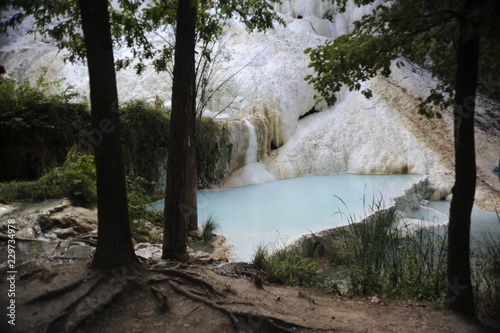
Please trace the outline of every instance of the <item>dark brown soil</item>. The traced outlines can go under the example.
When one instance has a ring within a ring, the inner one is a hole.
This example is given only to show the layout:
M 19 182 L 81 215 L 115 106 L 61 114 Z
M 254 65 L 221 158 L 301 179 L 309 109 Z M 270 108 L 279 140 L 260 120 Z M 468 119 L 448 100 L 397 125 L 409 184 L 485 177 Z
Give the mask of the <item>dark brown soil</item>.
M 171 262 L 159 262 L 134 271 L 115 271 L 108 273 L 88 269 L 84 261 L 42 267 L 38 264 L 19 267 L 16 283 L 16 326 L 9 325 L 4 313 L 0 325 L 0 332 L 19 332 L 28 333 L 51 332 L 118 332 L 122 333 L 191 332 L 413 332 L 448 332 L 452 333 L 491 332 L 495 330 L 463 318 L 447 310 L 438 310 L 430 303 L 414 301 L 381 299 L 374 297 L 362 297 L 348 298 L 309 289 L 267 284 L 264 280 L 261 289 L 258 271 L 248 264 L 238 264 L 222 268 L 197 262 L 181 265 Z M 5 313 L 7 282 L 3 276 L 0 283 L 2 307 Z M 240 278 L 227 275 L 238 275 Z

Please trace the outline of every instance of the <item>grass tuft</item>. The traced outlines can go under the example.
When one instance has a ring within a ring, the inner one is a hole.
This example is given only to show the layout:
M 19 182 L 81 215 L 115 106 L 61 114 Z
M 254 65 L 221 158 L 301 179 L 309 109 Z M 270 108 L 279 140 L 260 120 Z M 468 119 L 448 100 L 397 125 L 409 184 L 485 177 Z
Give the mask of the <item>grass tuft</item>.
M 216 232 L 220 227 L 220 225 L 216 218 L 212 215 L 210 215 L 205 221 L 202 225 L 202 239 L 206 242 L 210 241 L 213 237 Z

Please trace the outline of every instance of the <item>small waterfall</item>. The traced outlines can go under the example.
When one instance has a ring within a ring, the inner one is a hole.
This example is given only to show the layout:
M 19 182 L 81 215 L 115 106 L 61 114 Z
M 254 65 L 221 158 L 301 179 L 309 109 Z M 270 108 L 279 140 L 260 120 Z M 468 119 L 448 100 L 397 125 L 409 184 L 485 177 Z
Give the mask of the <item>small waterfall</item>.
M 255 127 L 254 126 L 250 121 L 246 120 L 244 121 L 247 125 L 249 132 L 249 144 L 246 153 L 245 159 L 245 163 L 246 165 L 257 162 L 258 148 L 258 144 Z
M 230 177 L 225 180 L 221 183 L 221 187 L 238 187 L 253 184 L 257 184 L 275 181 L 276 177 L 266 169 L 266 166 L 258 161 L 258 154 L 259 146 L 257 138 L 256 127 L 248 120 L 244 120 L 245 123 L 248 128 L 248 146 L 245 153 L 245 165 L 231 174 Z

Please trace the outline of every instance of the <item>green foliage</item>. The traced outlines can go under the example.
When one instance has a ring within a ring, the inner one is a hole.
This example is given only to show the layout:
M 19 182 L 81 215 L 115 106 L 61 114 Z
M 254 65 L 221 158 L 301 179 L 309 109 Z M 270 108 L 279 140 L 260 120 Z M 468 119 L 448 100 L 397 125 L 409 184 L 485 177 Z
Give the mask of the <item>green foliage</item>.
M 166 109 L 161 106 L 140 100 L 137 100 L 126 103 L 120 107 L 121 133 L 125 167 L 128 173 L 132 173 L 144 179 L 148 182 L 143 185 L 148 193 L 152 194 L 155 200 L 157 195 L 154 192 L 155 184 L 159 179 L 166 160 L 169 134 L 170 110 Z
M 159 180 L 162 169 L 166 166 L 167 150 L 169 137 L 170 111 L 160 106 L 140 100 L 136 100 L 126 103 L 120 108 L 121 130 L 125 166 L 127 171 L 145 179 L 148 183 L 144 185 L 148 193 L 155 199 L 160 197 L 162 193 L 154 193 L 155 183 Z M 199 117 L 196 123 L 197 132 L 196 143 L 196 148 L 198 179 L 198 185 L 201 189 L 217 183 L 225 175 L 225 162 L 229 153 L 223 127 L 218 122 L 206 117 Z
M 446 289 L 445 283 L 446 271 L 446 236 L 436 228 L 412 230 L 409 226 L 398 224 L 398 213 L 394 208 L 384 209 L 379 202 L 371 205 L 370 210 L 375 212 L 361 222 L 357 222 L 354 216 L 350 215 L 348 226 L 337 229 L 336 241 L 338 242 L 336 251 L 329 251 L 329 253 L 341 251 L 341 260 L 338 254 L 334 259 L 340 261 L 342 269 L 341 279 L 346 279 L 349 293 L 357 295 L 371 295 L 375 294 L 386 297 L 411 298 L 437 301 L 442 299 Z
M 96 204 L 96 185 L 94 160 L 93 156 L 80 154 L 75 146 L 68 152 L 66 160 L 62 166 L 53 169 L 36 181 L 28 182 L 13 182 L 0 185 L 0 197 L 7 201 L 20 200 L 27 200 L 40 201 L 51 198 L 69 198 L 75 206 L 91 207 Z
M 500 240 L 497 233 L 483 233 L 482 240 L 477 240 L 472 255 L 472 281 L 476 298 L 476 308 L 480 317 L 499 320 L 500 316 Z
M 81 19 L 79 13 L 78 1 L 74 0 L 66 1 L 38 0 L 34 1 L 24 1 L 2 2 L 0 7 L 5 10 L 17 10 L 8 18 L 0 23 L 0 32 L 7 33 L 9 28 L 13 28 L 19 25 L 27 18 L 31 16 L 35 18 L 34 24 L 31 33 L 45 36 L 57 41 L 60 49 L 66 49 L 71 50 L 67 58 L 71 61 L 83 61 L 86 57 L 83 39 L 83 35 L 81 31 Z
M 211 215 L 203 222 L 202 227 L 202 239 L 206 242 L 210 241 L 219 228 L 220 226 L 219 222 L 217 220 L 214 216 Z
M 383 297 L 418 299 L 442 302 L 446 291 L 446 257 L 447 251 L 446 230 L 442 228 L 414 229 L 409 226 L 400 224 L 399 213 L 394 208 L 383 209 L 380 201 L 372 203 L 366 210 L 372 213 L 359 223 L 353 214 L 347 215 L 348 224 L 317 235 L 313 234 L 303 237 L 299 242 L 287 248 L 287 254 L 315 261 L 316 267 L 323 267 L 323 277 L 313 286 L 320 289 L 335 292 L 341 292 L 347 295 L 376 295 Z M 259 267 L 267 269 L 268 261 L 268 251 L 261 245 L 254 257 L 254 263 Z M 330 266 L 327 270 L 324 265 Z
M 323 284 L 326 279 L 320 266 L 319 262 L 309 258 L 305 258 L 297 254 L 292 250 L 282 249 L 272 252 L 265 246 L 260 245 L 255 252 L 252 262 L 256 267 L 264 271 L 269 282 L 295 286 L 318 287 Z
M 88 207 L 95 206 L 97 197 L 96 194 L 96 184 L 94 158 L 92 155 L 83 155 L 77 151 L 75 145 L 68 153 L 66 160 L 62 166 L 53 169 L 38 180 L 41 187 L 45 188 L 46 196 L 61 197 L 66 197 L 70 199 L 74 205 L 79 206 Z
M 368 98 L 372 94 L 370 88 L 363 88 L 360 82 L 368 79 L 380 73 L 386 76 L 390 74 L 391 61 L 403 56 L 430 69 L 432 75 L 440 80 L 429 96 L 421 101 L 419 112 L 430 117 L 435 115 L 432 105 L 446 108 L 452 105 L 454 94 L 454 80 L 456 65 L 455 49 L 458 27 L 457 20 L 464 17 L 470 21 L 482 24 L 476 24 L 477 30 L 469 33 L 478 33 L 482 38 L 482 63 L 488 63 L 490 67 L 498 67 L 500 53 L 498 39 L 490 31 L 500 31 L 498 20 L 494 21 L 490 12 L 494 9 L 499 10 L 499 3 L 491 0 L 484 1 L 472 12 L 462 12 L 463 1 L 457 2 L 445 0 L 433 2 L 425 1 L 401 1 L 383 2 L 372 13 L 355 22 L 352 33 L 340 37 L 314 49 L 307 49 L 305 52 L 310 54 L 311 66 L 316 73 L 305 78 L 330 105 L 336 101 L 336 94 L 344 84 L 351 90 L 360 90 Z M 354 1 L 358 5 L 373 3 L 375 1 Z M 336 3 L 345 6 L 346 0 L 337 0 Z M 496 54 L 493 58 L 490 53 Z
M 0 154 L 2 158 L 0 162 L 0 181 L 17 180 L 32 180 L 38 178 L 48 169 L 63 163 L 69 148 L 80 140 L 85 130 L 89 128 L 90 122 L 90 115 L 86 104 L 71 102 L 78 95 L 69 87 L 56 94 L 47 95 L 47 88 L 52 87 L 60 88 L 62 80 L 48 83 L 44 81 L 46 76 L 42 75 L 33 87 L 28 80 L 19 85 L 9 82 L 3 83 L 0 87 L 0 140 L 2 144 L 0 148 Z
M 133 64 L 139 75 L 145 68 L 144 60 L 151 59 L 156 71 L 169 71 L 169 65 L 173 60 L 175 42 L 166 40 L 162 45 L 154 44 L 151 39 L 146 38 L 147 33 L 154 33 L 162 36 L 166 27 L 175 25 L 176 17 L 177 1 L 166 2 L 157 0 L 148 3 L 141 7 L 144 1 L 136 1 L 120 0 L 118 8 L 111 8 L 111 23 L 116 42 L 126 46 L 132 50 L 132 57 L 119 59 L 117 63 L 119 68 L 123 68 Z M 241 1 L 237 0 L 216 2 L 205 0 L 192 2 L 198 8 L 196 28 L 196 36 L 197 44 L 201 46 L 201 58 L 207 61 L 211 60 L 213 44 L 222 34 L 224 22 L 230 18 L 237 17 L 247 26 L 248 30 L 264 31 L 272 28 L 275 22 L 284 23 L 273 10 L 272 4 L 275 0 L 269 2 L 264 0 Z
M 70 90 L 54 96 L 45 96 L 41 88 L 33 88 L 28 83 L 18 86 L 5 83 L 0 90 L 0 106 L 4 111 L 0 116 L 0 136 L 6 143 L 0 147 L 3 157 L 0 162 L 0 180 L 26 179 L 33 180 L 40 177 L 49 170 L 64 163 L 69 147 L 82 141 L 90 128 L 90 117 L 86 105 L 72 103 L 67 101 L 74 96 Z M 160 179 L 166 165 L 170 111 L 160 106 L 140 100 L 124 103 L 120 108 L 122 144 L 126 171 L 145 181 L 141 185 L 153 201 L 161 197 L 162 193 L 155 192 L 159 188 L 155 185 Z M 197 137 L 198 183 L 201 188 L 217 183 L 224 175 L 226 162 L 230 152 L 225 139 L 224 129 L 218 122 L 202 117 L 197 123 L 198 132 Z M 38 182 L 30 183 L 17 182 L 10 185 L 3 185 L 4 199 L 17 197 L 15 188 L 28 186 L 30 194 L 20 195 L 20 198 L 40 200 L 52 196 L 37 186 Z M 49 87 L 43 80 L 38 80 L 41 87 Z
M 151 234 L 151 230 L 146 227 L 146 223 L 149 222 L 159 227 L 163 226 L 163 212 L 153 210 L 148 208 L 152 201 L 151 197 L 146 189 L 150 185 L 147 180 L 139 176 L 130 173 L 126 178 L 127 190 L 128 208 L 131 227 L 132 238 L 139 242 L 147 242 L 154 241 L 155 236 Z
M 206 117 L 199 117 L 196 123 L 196 156 L 197 162 L 198 188 L 206 188 L 219 182 L 224 176 L 226 172 L 226 162 L 230 156 L 229 145 L 226 139 L 226 133 L 222 125 L 218 122 Z

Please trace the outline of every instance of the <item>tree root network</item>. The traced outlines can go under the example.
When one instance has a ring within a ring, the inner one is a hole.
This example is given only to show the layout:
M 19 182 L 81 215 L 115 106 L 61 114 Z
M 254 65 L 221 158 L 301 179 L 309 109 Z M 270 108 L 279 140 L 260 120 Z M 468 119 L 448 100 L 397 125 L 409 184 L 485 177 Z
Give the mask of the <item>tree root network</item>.
M 187 317 L 201 307 L 206 306 L 219 312 L 228 317 L 235 332 L 249 331 L 268 332 L 295 332 L 303 330 L 324 331 L 320 329 L 307 327 L 272 316 L 235 310 L 231 309 L 231 305 L 255 306 L 255 303 L 233 301 L 197 274 L 177 268 L 171 269 L 149 269 L 129 275 L 125 272 L 94 272 L 90 278 L 74 277 L 74 281 L 67 283 L 59 288 L 47 291 L 28 300 L 24 303 L 35 306 L 44 306 L 45 302 L 63 301 L 64 305 L 61 311 L 51 317 L 47 314 L 45 324 L 37 328 L 36 332 L 48 333 L 53 332 L 75 332 L 85 328 L 87 324 L 93 321 L 105 308 L 110 306 L 116 298 L 133 285 L 142 285 L 147 287 L 156 300 L 159 314 L 172 313 L 176 304 L 169 301 L 173 292 L 183 296 L 197 303 L 202 303 L 184 315 Z

